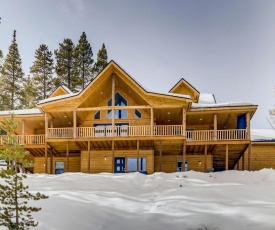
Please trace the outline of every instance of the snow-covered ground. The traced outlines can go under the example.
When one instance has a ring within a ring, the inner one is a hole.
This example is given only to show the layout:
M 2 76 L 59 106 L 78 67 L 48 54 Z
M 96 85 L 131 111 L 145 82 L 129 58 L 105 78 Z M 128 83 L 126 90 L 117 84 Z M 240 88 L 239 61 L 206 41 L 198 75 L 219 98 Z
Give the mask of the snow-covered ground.
M 51 230 L 90 230 L 149 230 L 153 229 L 162 230 L 275 230 L 275 170 L 265 169 L 257 172 L 233 171 L 210 173 L 187 172 L 179 173 L 156 173 L 152 175 L 144 175 L 139 173 L 117 174 L 94 174 L 68 173 L 57 175 L 47 175 L 43 174 L 29 175 L 26 182 L 30 187 L 30 191 L 39 191 L 49 196 L 49 199 L 34 202 L 35 205 L 42 207 L 42 211 L 33 215 L 40 222 L 36 229 Z

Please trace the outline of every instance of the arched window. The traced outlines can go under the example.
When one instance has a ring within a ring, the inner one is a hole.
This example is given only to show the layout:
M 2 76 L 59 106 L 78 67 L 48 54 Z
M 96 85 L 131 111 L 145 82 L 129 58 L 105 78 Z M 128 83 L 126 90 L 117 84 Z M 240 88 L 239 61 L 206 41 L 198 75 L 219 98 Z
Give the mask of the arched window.
M 127 102 L 125 98 L 124 98 L 118 93 L 116 93 L 115 96 L 115 106 L 127 106 Z M 127 118 L 127 110 L 115 110 L 115 119 L 120 119 Z M 112 110 L 108 110 L 108 119 L 111 119 L 112 117 Z M 112 106 L 112 97 L 108 102 L 108 106 Z

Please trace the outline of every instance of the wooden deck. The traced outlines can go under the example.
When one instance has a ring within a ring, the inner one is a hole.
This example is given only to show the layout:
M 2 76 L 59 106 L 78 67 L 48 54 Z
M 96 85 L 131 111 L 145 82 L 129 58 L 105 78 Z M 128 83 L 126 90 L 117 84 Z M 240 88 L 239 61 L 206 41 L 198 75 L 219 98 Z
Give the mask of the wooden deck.
M 165 126 L 116 126 L 114 130 L 114 135 L 113 135 L 113 130 L 111 130 L 111 126 L 85 127 L 77 127 L 76 131 L 73 127 L 61 128 L 48 128 L 48 139 L 56 140 L 61 139 L 75 139 L 80 141 L 93 138 L 91 139 L 105 140 L 103 139 L 115 138 L 119 140 L 151 137 L 156 138 L 174 138 L 176 139 L 181 137 L 186 138 L 187 143 L 197 142 L 230 141 L 247 140 L 246 129 L 218 130 L 216 132 L 213 130 L 205 130 L 187 131 L 185 136 L 183 133 L 183 125 L 167 125 Z M 44 134 L 39 135 L 18 135 L 17 138 L 18 143 L 24 145 L 40 145 L 45 144 L 46 139 Z M 7 136 L 3 135 L 0 138 L 0 145 L 3 145 L 4 141 Z

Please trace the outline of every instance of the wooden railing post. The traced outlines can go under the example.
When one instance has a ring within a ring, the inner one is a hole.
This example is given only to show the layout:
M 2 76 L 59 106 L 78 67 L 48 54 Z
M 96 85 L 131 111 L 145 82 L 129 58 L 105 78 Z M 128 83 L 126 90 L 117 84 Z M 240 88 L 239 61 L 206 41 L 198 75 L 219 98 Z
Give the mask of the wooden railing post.
M 182 113 L 182 135 L 185 136 L 186 136 L 186 110 L 183 106 Z
M 76 138 L 77 137 L 77 133 L 76 130 L 77 132 L 76 125 L 77 127 L 76 122 L 77 122 L 76 119 L 77 121 L 76 116 L 76 110 L 74 110 L 73 113 L 73 138 Z
M 154 136 L 154 111 L 152 106 L 151 109 L 151 136 Z
M 247 137 L 246 135 L 247 140 L 250 140 L 250 113 L 248 113 L 250 112 L 246 113 L 246 125 Z
M 45 116 L 45 137 L 47 140 L 48 136 L 48 114 L 46 111 Z
M 20 144 L 25 144 L 25 120 L 22 120 L 22 143 Z
M 229 161 L 228 156 L 228 144 L 226 144 L 226 150 L 225 163 L 225 170 L 228 170 L 228 165 Z
M 112 137 L 116 136 L 114 135 L 115 133 L 114 134 L 115 128 L 115 113 L 114 109 L 115 103 L 115 76 L 113 72 L 112 77 Z
M 217 141 L 217 114 L 214 114 L 214 141 Z
M 182 157 L 182 171 L 181 169 L 182 172 L 185 171 L 185 167 L 186 157 L 186 144 L 185 139 L 183 143 L 183 147 L 182 152 L 183 150 Z

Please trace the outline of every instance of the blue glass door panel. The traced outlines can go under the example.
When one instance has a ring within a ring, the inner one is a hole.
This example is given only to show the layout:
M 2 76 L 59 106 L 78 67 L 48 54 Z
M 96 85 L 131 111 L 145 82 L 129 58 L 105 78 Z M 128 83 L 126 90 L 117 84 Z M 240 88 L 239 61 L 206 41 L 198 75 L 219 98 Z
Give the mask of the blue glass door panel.
M 125 157 L 115 157 L 114 162 L 114 172 L 117 173 L 125 173 Z

